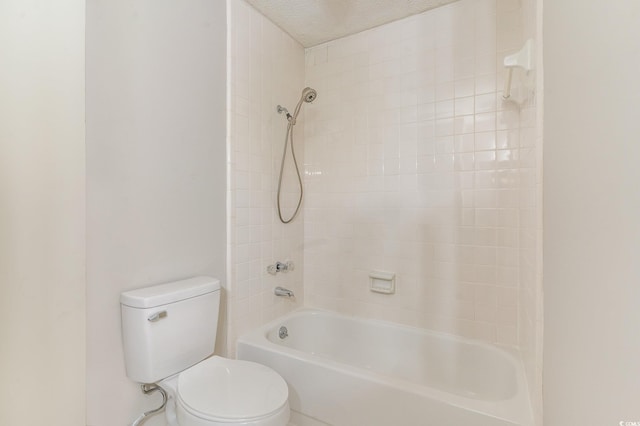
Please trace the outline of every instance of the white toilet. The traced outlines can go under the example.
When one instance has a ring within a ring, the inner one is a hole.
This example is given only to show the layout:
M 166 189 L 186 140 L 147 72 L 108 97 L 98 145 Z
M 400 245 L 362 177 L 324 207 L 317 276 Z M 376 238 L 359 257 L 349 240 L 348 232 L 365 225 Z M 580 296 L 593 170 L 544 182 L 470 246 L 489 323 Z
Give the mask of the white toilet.
M 127 376 L 134 381 L 146 384 L 156 383 L 165 390 L 169 397 L 166 409 L 167 422 L 171 426 L 221 426 L 225 425 L 262 426 L 286 426 L 289 420 L 288 387 L 283 378 L 270 368 L 253 362 L 227 359 L 216 356 L 208 358 L 214 351 L 220 300 L 220 284 L 218 280 L 208 277 L 196 277 L 190 279 L 129 291 L 121 294 L 122 329 L 125 361 Z

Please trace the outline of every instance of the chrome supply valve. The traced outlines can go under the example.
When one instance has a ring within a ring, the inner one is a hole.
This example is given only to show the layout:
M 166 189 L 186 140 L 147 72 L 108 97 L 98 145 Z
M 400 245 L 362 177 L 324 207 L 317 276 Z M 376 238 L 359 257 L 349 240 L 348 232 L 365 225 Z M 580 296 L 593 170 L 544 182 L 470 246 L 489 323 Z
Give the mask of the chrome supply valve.
M 278 261 L 274 264 L 267 267 L 267 272 L 273 275 L 275 275 L 279 272 L 284 272 L 284 273 L 295 270 L 294 269 L 294 265 L 292 261 L 288 261 L 284 263 Z

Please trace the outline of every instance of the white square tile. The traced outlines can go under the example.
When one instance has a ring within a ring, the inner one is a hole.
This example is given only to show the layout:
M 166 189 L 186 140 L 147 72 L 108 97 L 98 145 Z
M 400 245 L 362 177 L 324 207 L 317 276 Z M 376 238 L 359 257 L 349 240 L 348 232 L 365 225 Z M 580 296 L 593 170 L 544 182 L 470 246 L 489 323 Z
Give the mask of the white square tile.
M 261 23 L 263 40 L 257 40 L 257 31 L 243 28 L 231 43 L 237 53 L 232 65 L 236 96 L 231 100 L 235 110 L 232 155 L 234 191 L 232 195 L 236 229 L 231 232 L 236 249 L 236 262 L 250 265 L 248 270 L 231 272 L 244 278 L 243 294 L 253 292 L 253 276 L 260 273 L 254 260 L 265 261 L 291 250 L 304 259 L 297 283 L 304 283 L 305 303 L 355 314 L 433 326 L 504 345 L 517 345 L 520 268 L 521 259 L 532 260 L 519 247 L 536 239 L 518 230 L 522 223 L 535 227 L 538 177 L 534 108 L 522 113 L 498 102 L 500 59 L 517 38 L 513 26 L 499 23 L 494 0 L 473 0 L 442 8 L 307 50 L 306 56 L 276 27 L 245 7 L 241 16 L 232 8 L 235 23 Z M 289 228 L 279 225 L 273 209 L 274 187 L 280 161 L 283 121 L 272 112 L 272 98 L 292 106 L 304 85 L 315 87 L 320 93 L 316 103 L 303 106 L 304 120 L 296 141 L 305 164 L 305 197 L 304 226 Z M 390 299 L 373 299 L 356 281 L 373 267 L 401 267 L 403 284 L 407 282 L 409 310 Z M 279 313 L 282 307 L 268 294 L 235 310 L 228 339 L 233 340 L 239 330 Z M 437 294 L 436 286 L 454 293 L 449 313 L 456 321 L 454 326 L 436 315 L 427 319 L 420 309 L 435 309 L 433 303 L 421 302 L 414 292 L 423 291 Z M 252 91 L 260 92 L 260 103 L 247 102 Z M 338 265 L 328 276 L 320 265 Z M 268 278 L 260 282 L 266 292 L 271 282 Z M 507 12 L 502 3 L 498 8 L 501 17 Z M 291 62 L 296 64 L 292 73 L 285 69 Z M 462 279 L 467 290 L 458 295 Z M 332 285 L 319 285 L 330 278 Z M 256 53 L 256 45 L 267 54 Z

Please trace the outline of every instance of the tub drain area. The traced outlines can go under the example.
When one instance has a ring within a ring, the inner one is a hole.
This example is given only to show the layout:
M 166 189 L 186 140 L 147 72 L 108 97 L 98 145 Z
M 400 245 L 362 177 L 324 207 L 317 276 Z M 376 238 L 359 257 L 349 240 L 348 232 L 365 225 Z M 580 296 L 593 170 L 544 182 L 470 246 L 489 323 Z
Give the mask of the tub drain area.
M 286 327 L 285 326 L 281 326 L 279 329 L 279 335 L 280 339 L 284 339 L 288 337 L 288 331 Z

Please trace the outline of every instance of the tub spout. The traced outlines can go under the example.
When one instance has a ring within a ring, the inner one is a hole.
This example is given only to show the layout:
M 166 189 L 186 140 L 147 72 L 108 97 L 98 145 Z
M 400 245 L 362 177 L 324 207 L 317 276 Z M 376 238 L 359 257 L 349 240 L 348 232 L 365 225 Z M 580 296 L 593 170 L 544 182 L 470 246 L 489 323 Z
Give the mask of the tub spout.
M 274 291 L 274 294 L 277 296 L 283 296 L 290 297 L 294 297 L 294 293 L 292 291 L 282 287 L 276 287 Z

